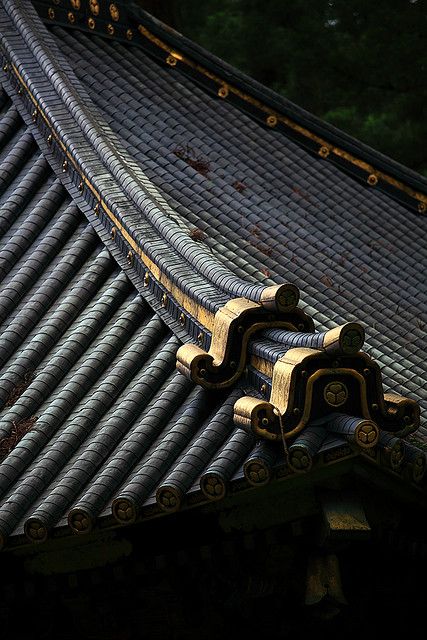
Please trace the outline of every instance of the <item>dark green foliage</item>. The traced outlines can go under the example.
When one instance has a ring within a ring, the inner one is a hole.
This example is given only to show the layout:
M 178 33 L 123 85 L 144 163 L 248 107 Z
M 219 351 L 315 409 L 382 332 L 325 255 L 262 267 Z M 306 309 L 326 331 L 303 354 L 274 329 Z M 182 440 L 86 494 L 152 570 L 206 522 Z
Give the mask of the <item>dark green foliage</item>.
M 427 175 L 427 106 L 427 0 L 268 0 L 185 0 L 185 2 L 167 2 L 168 10 L 174 7 L 173 15 L 177 29 L 206 48 L 296 103 L 410 167 Z

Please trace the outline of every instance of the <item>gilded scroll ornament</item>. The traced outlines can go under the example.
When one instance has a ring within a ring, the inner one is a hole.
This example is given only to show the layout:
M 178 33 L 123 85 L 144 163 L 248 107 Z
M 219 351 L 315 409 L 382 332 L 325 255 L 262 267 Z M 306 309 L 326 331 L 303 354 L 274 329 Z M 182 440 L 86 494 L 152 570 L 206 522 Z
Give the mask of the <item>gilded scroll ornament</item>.
M 249 339 L 255 332 L 270 328 L 280 328 L 293 331 L 300 327 L 308 331 L 313 331 L 312 320 L 302 312 L 289 304 L 290 298 L 293 304 L 298 303 L 298 298 L 295 294 L 293 285 L 289 285 L 291 295 L 288 299 L 285 292 L 287 285 L 281 285 L 268 292 L 261 304 L 242 298 L 231 300 L 215 314 L 214 325 L 210 349 L 207 353 L 195 344 L 185 344 L 177 351 L 177 369 L 196 383 L 206 388 L 215 389 L 229 387 L 241 376 L 247 361 L 247 351 Z
M 253 433 L 258 437 L 276 441 L 293 439 L 310 425 L 330 422 L 330 429 L 363 448 L 370 448 L 378 443 L 379 433 L 377 424 L 397 437 L 413 431 L 419 426 L 419 409 L 417 403 L 409 399 L 388 394 L 384 395 L 379 367 L 364 352 L 337 357 L 317 349 L 305 348 L 294 348 L 288 350 L 274 365 L 271 384 L 271 392 L 269 401 L 249 396 L 241 397 L 234 405 L 234 420 L 236 425 Z M 303 449 L 308 446 L 303 442 Z

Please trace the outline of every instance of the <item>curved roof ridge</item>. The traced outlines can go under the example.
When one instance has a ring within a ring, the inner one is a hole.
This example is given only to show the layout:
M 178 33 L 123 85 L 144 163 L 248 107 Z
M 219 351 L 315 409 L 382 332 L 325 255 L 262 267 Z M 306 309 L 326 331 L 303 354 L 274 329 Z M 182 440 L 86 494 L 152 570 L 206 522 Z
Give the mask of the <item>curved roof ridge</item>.
M 63 104 L 84 135 L 87 141 L 107 169 L 117 181 L 122 193 L 125 193 L 157 233 L 187 262 L 210 283 L 230 296 L 237 297 L 243 296 L 255 300 L 260 300 L 265 287 L 259 284 L 250 283 L 235 276 L 222 264 L 205 251 L 203 247 L 180 229 L 179 219 L 157 188 L 146 177 L 137 163 L 133 161 L 122 146 L 120 141 L 91 102 L 84 88 L 80 84 L 66 58 L 59 52 L 53 39 L 45 29 L 41 32 L 41 24 L 31 6 L 13 2 L 5 2 L 4 5 L 29 48 Z M 81 171 L 86 168 L 82 166 L 80 151 L 68 130 L 71 124 L 67 122 L 67 132 L 57 131 L 59 136 L 65 143 Z M 137 220 L 127 230 L 132 236 L 137 229 Z M 55 52 L 55 57 L 48 51 L 51 46 Z M 49 105 L 46 99 L 45 110 L 49 112 Z M 93 186 L 98 182 L 94 175 Z M 103 190 L 109 189 L 104 183 Z M 187 288 L 192 286 L 187 282 Z M 74 90 L 78 87 L 79 93 Z

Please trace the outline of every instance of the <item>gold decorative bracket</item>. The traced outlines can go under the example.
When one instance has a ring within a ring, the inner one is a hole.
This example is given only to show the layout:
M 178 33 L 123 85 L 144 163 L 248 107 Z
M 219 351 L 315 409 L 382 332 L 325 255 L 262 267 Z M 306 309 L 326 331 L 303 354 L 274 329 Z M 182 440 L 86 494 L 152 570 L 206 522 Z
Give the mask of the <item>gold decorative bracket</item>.
M 258 437 L 276 440 L 293 438 L 309 424 L 320 422 L 334 413 L 346 414 L 350 416 L 360 416 L 399 436 L 415 431 L 419 425 L 419 408 L 416 402 L 402 397 L 383 394 L 381 375 L 379 367 L 364 353 L 334 357 L 317 349 L 295 348 L 290 350 L 275 363 L 272 376 L 270 401 L 248 396 L 239 399 L 234 405 L 234 420 L 236 425 L 254 433 Z
M 296 308 L 298 301 L 298 289 L 292 285 L 278 285 L 280 286 L 266 288 L 260 304 L 244 298 L 239 298 L 231 300 L 215 314 L 211 345 L 208 353 L 194 344 L 185 344 L 177 351 L 177 369 L 197 384 L 208 389 L 219 389 L 231 386 L 242 374 L 246 365 L 248 341 L 255 332 L 265 329 L 278 328 L 290 331 L 298 331 L 313 332 L 314 328 L 312 320 L 301 310 Z

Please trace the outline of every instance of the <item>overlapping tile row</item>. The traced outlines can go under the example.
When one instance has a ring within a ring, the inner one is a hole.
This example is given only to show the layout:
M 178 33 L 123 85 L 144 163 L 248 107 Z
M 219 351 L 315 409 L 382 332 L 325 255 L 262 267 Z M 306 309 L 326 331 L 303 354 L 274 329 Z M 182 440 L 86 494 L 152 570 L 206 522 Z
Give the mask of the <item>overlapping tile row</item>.
M 0 535 L 2 546 L 45 541 L 57 527 L 66 532 L 85 533 L 108 519 L 124 525 L 154 514 L 172 512 L 185 506 L 223 498 L 230 491 L 262 484 L 279 474 L 297 473 L 286 464 L 283 449 L 256 442 L 254 435 L 235 428 L 233 421 L 233 405 L 245 393 L 240 387 L 217 394 L 199 388 L 175 370 L 176 353 L 181 343 L 155 314 L 119 267 L 46 162 L 33 140 L 25 159 L 16 168 L 13 177 L 0 185 L 0 257 L 1 279 L 0 306 Z M 22 136 L 31 135 L 3 89 L 0 96 L 1 165 L 6 158 L 20 157 Z M 346 446 L 346 437 L 336 440 L 335 449 Z
M 2 234 L 0 244 L 2 275 L 1 301 L 0 437 L 0 530 L 2 545 L 45 540 L 57 526 L 82 534 L 89 531 L 107 516 L 124 525 L 157 513 L 169 513 L 185 506 L 223 498 L 231 489 L 262 485 L 273 478 L 308 471 L 308 466 L 287 465 L 282 448 L 254 440 L 254 436 L 233 426 L 233 405 L 244 393 L 240 387 L 217 395 L 196 387 L 175 370 L 176 352 L 180 343 L 129 282 L 35 147 L 12 181 L 2 186 L 0 198 Z M 318 446 L 340 452 L 338 458 L 356 454 L 345 434 L 341 440 L 324 428 Z M 15 127 L 0 151 L 0 162 L 13 152 L 13 144 L 18 144 L 26 127 L 15 117 Z M 0 127 L 6 124 L 11 112 L 11 104 L 3 91 Z M 312 449 L 310 455 L 323 463 L 329 462 Z M 405 457 L 401 453 L 397 469 L 399 473 Z
M 139 519 L 223 498 L 226 494 L 297 474 L 353 456 L 366 455 L 413 484 L 422 482 L 425 471 L 425 454 L 401 437 L 400 420 L 412 431 L 417 418 L 413 403 L 392 399 L 376 406 L 393 433 L 380 432 L 367 411 L 348 413 L 344 389 L 327 372 L 322 409 L 286 435 L 282 426 L 286 415 L 274 414 L 275 373 L 300 349 L 303 357 L 295 369 L 301 377 L 295 389 L 304 401 L 311 365 L 329 368 L 332 376 L 341 375 L 338 364 L 363 366 L 378 386 L 379 374 L 367 358 L 358 352 L 363 342 L 363 329 L 355 321 L 335 330 L 323 321 L 324 331 L 315 333 L 307 315 L 290 305 L 294 321 L 274 324 L 246 344 L 248 359 L 245 379 L 235 378 L 233 386 L 201 384 L 199 388 L 174 369 L 182 338 L 188 339 L 188 329 L 164 314 L 153 296 L 143 297 L 145 273 L 134 266 L 138 256 L 123 260 L 123 229 L 103 227 L 100 202 L 81 177 L 97 174 L 103 203 L 126 213 L 136 231 L 143 233 L 147 248 L 153 246 L 171 276 L 187 258 L 187 274 L 173 281 L 179 294 L 186 293 L 196 316 L 199 309 L 233 312 L 233 305 L 251 305 L 257 295 L 271 313 L 275 303 L 270 281 L 257 264 L 258 247 L 239 240 L 232 227 L 238 220 L 245 229 L 242 203 L 233 192 L 242 195 L 247 185 L 234 186 L 225 211 L 218 207 L 218 219 L 231 223 L 221 230 L 213 225 L 212 239 L 196 236 L 195 215 L 204 223 L 214 217 L 206 194 L 210 191 L 186 147 L 175 148 L 165 167 L 155 155 L 146 177 L 141 168 L 147 158 L 132 136 L 132 117 L 126 126 L 100 103 L 106 81 L 100 59 L 93 64 L 100 72 L 101 87 L 81 85 L 63 56 L 81 73 L 83 50 L 72 46 L 66 34 L 57 31 L 48 51 L 41 42 L 42 26 L 28 23 L 22 3 L 15 3 L 18 32 L 12 32 L 10 20 L 4 14 L 8 60 L 4 65 L 4 83 L 14 104 L 3 90 L 0 96 L 0 166 L 4 168 L 0 190 L 1 219 L 0 266 L 2 272 L 0 360 L 0 536 L 2 544 L 45 540 L 57 528 L 81 534 L 112 523 L 130 524 Z M 49 68 L 53 51 L 70 74 L 69 83 L 52 91 L 52 82 L 41 77 Z M 154 205 L 144 221 L 136 217 L 134 178 Z M 217 257 L 206 264 L 213 277 L 203 284 L 203 268 L 194 273 L 195 263 L 208 252 L 197 248 L 202 239 Z M 111 120 L 111 130 L 101 115 L 96 132 L 90 125 L 96 110 L 85 112 L 84 103 L 93 101 Z M 251 198 L 244 202 L 248 219 L 262 214 L 265 191 L 260 190 L 253 209 Z M 51 123 L 69 122 L 69 146 L 61 147 Z M 242 143 L 236 132 L 237 147 L 226 151 L 221 186 L 231 170 L 230 161 Z M 197 183 L 203 190 L 192 189 L 196 208 L 182 202 L 180 194 Z M 191 101 L 205 95 L 183 84 L 178 87 Z M 260 432 L 247 425 L 247 407 L 260 421 Z M 173 125 L 185 134 L 192 118 L 184 120 L 174 117 Z M 41 102 L 29 117 L 27 100 L 37 95 Z M 163 122 L 151 105 L 155 128 L 163 136 Z M 235 273 L 227 285 L 216 286 L 228 268 Z M 76 141 L 81 141 L 85 152 L 74 166 Z M 135 119 L 135 130 L 143 140 L 147 127 Z M 228 300 L 231 293 L 249 293 L 245 301 Z M 258 440 L 261 431 L 274 435 L 275 443 Z M 105 45 L 95 41 L 87 44 L 86 55 Z M 159 74 L 158 95 L 166 91 L 166 79 Z M 290 410 L 298 423 L 298 397 Z M 137 61 L 124 49 L 123 64 Z M 77 102 L 66 112 L 64 96 Z M 22 66 L 19 57 L 26 45 L 28 54 Z M 345 408 L 331 415 L 326 405 Z M 241 158 L 252 157 L 245 142 Z M 157 148 L 154 132 L 147 149 Z M 192 258 L 185 253 L 191 245 L 197 249 Z M 180 191 L 175 183 L 176 175 L 183 180 Z M 222 244 L 210 242 L 218 232 Z M 82 174 L 73 173 L 69 166 L 80 167 Z M 307 357 L 306 373 L 299 365 Z M 296 293 L 292 286 L 280 293 Z M 243 407 L 238 422 L 236 406 Z M 159 201 L 163 208 L 155 219 Z M 265 393 L 271 393 L 269 408 Z
M 123 3 L 89 2 L 71 3 L 71 8 L 65 4 L 53 7 L 48 0 L 35 0 L 34 3 L 41 18 L 48 24 L 58 24 L 95 34 L 115 42 L 131 42 L 145 51 L 162 65 L 166 64 L 177 69 L 212 95 L 228 101 L 255 120 L 286 135 L 313 154 L 347 172 L 359 181 L 384 192 L 414 211 L 423 214 L 427 211 L 427 184 L 425 179 L 414 171 L 387 157 L 310 113 L 234 68 L 141 9 L 140 5 L 132 0 Z
M 36 127 L 35 134 L 40 146 L 49 145 L 52 158 L 68 177 L 69 191 L 84 209 L 91 209 L 91 214 L 109 235 L 107 242 L 138 288 L 169 322 L 180 337 L 197 342 L 206 352 L 210 346 L 212 332 L 216 331 L 215 313 L 235 297 L 253 301 L 253 314 L 264 317 L 267 324 L 295 328 L 302 324 L 303 329 L 312 330 L 312 323 L 301 314 L 292 314 L 298 303 L 298 291 L 295 286 L 283 284 L 274 288 L 240 277 L 188 235 L 186 222 L 177 216 L 160 192 L 133 159 L 88 96 L 68 62 L 29 4 L 6 1 L 1 15 L 2 29 L 3 69 L 6 79 L 21 98 L 21 112 L 27 121 L 30 114 Z
M 412 214 L 388 196 L 360 184 L 338 169 L 316 158 L 278 132 L 259 125 L 226 101 L 209 95 L 175 68 L 160 65 L 137 48 L 54 27 L 53 31 L 78 76 L 123 143 L 171 205 L 189 224 L 192 234 L 237 273 L 267 284 L 282 279 L 295 283 L 301 290 L 304 307 L 317 323 L 317 328 L 325 330 L 347 321 L 361 321 L 367 332 L 366 349 L 381 365 L 386 389 L 415 399 L 421 403 L 423 422 L 427 407 L 425 370 L 427 293 L 424 275 L 427 260 L 426 249 L 419 239 L 426 230 L 427 218 Z

